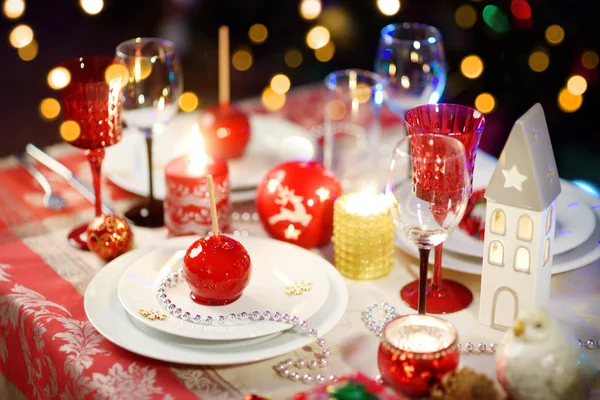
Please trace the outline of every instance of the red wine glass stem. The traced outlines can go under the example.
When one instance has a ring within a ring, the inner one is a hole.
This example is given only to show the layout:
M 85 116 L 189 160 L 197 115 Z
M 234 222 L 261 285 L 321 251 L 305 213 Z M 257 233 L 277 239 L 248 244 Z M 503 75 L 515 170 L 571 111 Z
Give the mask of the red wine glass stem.
M 102 164 L 105 154 L 104 148 L 100 148 L 96 149 L 91 149 L 84 151 L 90 165 L 92 174 L 94 191 L 95 195 L 95 210 L 96 216 L 100 216 L 102 213 L 102 207 L 101 184 L 101 170 Z
M 153 143 L 152 132 L 152 128 L 148 129 L 145 129 L 144 132 L 145 137 L 147 154 L 148 166 L 149 187 L 148 202 L 149 204 L 154 201 L 153 182 L 153 161 L 152 157 L 153 153 L 152 149 Z
M 418 314 L 426 314 L 427 283 L 427 279 L 428 265 L 430 250 L 429 248 L 419 248 L 420 267 L 419 272 L 419 281 L 418 304 Z
M 437 290 L 441 289 L 443 284 L 442 281 L 442 264 L 443 242 L 435 246 L 434 257 L 434 267 L 431 285 L 432 290 Z

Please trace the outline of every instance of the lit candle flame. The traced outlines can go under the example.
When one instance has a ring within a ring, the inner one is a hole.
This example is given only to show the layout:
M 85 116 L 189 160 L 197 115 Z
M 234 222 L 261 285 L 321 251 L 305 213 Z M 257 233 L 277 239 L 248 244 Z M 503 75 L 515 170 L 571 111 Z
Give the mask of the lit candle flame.
M 189 165 L 188 169 L 190 173 L 195 174 L 201 174 L 205 173 L 206 166 L 208 162 L 208 158 L 205 152 L 205 148 L 199 126 L 196 122 L 192 127 L 192 131 L 190 135 L 188 157 L 189 155 Z

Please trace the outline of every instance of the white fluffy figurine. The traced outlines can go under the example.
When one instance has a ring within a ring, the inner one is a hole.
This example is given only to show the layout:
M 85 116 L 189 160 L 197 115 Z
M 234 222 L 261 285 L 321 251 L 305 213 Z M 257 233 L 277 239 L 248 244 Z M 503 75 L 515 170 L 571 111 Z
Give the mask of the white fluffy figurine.
M 507 331 L 503 340 L 496 353 L 496 364 L 498 380 L 512 400 L 572 400 L 587 399 L 589 394 L 589 386 L 596 371 L 587 358 L 582 356 L 575 339 L 562 332 L 557 322 L 549 316 L 545 310 L 537 309 L 523 312 L 512 328 Z

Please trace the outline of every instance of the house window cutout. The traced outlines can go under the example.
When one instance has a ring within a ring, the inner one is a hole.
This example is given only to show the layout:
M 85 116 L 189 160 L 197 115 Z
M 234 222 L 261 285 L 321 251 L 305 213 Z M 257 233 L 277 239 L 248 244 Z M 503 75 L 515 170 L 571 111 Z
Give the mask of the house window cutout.
M 519 219 L 517 234 L 518 239 L 525 241 L 532 241 L 533 237 L 533 222 L 532 218 L 527 215 L 522 215 Z
M 497 209 L 493 211 L 491 218 L 491 232 L 495 234 L 505 235 L 506 229 L 506 218 L 505 214 L 501 209 Z
M 491 265 L 502 266 L 504 265 L 504 248 L 502 243 L 498 241 L 492 241 L 490 244 L 489 252 L 488 256 L 488 260 Z
M 554 207 L 550 206 L 547 213 L 546 224 L 546 235 L 548 234 L 552 226 L 553 208 Z
M 546 239 L 544 247 L 543 261 L 543 265 L 547 265 L 546 264 L 550 257 L 550 240 L 548 239 Z
M 524 247 L 519 247 L 515 254 L 514 266 L 514 270 L 518 272 L 529 273 L 530 271 L 530 253 L 528 249 Z

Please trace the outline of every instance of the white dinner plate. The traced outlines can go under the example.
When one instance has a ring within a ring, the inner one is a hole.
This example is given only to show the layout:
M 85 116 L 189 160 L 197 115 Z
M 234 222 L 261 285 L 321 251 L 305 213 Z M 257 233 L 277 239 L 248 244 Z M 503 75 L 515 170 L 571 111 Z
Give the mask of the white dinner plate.
M 596 260 L 600 258 L 600 223 L 596 221 L 594 230 L 588 239 L 584 243 L 577 247 L 564 253 L 558 254 L 553 256 L 552 274 L 562 273 L 588 265 Z M 467 256 L 455 252 L 449 251 L 445 247 L 443 258 L 443 267 L 449 269 L 467 273 L 480 275 L 482 266 L 482 258 Z M 418 258 L 418 252 L 414 246 L 399 235 L 396 235 L 396 242 L 397 246 L 406 252 Z M 562 181 L 562 190 L 571 196 L 584 199 L 589 199 L 589 196 L 581 192 L 574 186 L 566 181 Z M 590 208 L 596 206 L 592 212 L 596 220 L 600 218 L 600 208 L 597 207 L 600 200 L 595 199 L 593 204 L 583 200 L 585 206 Z
M 270 337 L 263 337 L 237 342 L 227 342 L 201 341 L 178 337 L 148 328 L 144 325 L 139 326 L 130 319 L 120 302 L 117 291 L 118 284 L 125 269 L 133 262 L 148 253 L 149 249 L 136 249 L 114 260 L 101 269 L 91 281 L 85 293 L 84 304 L 87 317 L 96 330 L 114 344 L 136 354 L 167 362 L 195 365 L 228 365 L 260 361 L 290 352 L 312 343 L 315 339 L 297 328 L 288 330 Z M 345 312 L 348 301 L 348 292 L 344 280 L 332 265 L 326 265 L 321 272 L 330 284 L 329 296 L 323 307 L 308 321 L 311 327 L 316 328 L 321 336 L 330 331 L 341 319 Z
M 300 159 L 309 160 L 313 158 L 314 150 L 310 133 L 291 122 L 277 117 L 265 115 L 250 115 L 251 139 L 243 157 L 228 161 L 230 179 L 232 192 L 230 198 L 232 202 L 254 200 L 255 188 L 269 169 L 284 161 Z M 146 149 L 143 134 L 131 129 L 125 129 L 121 142 L 106 149 L 106 156 L 103 163 L 103 173 L 116 185 L 128 191 L 141 196 L 148 196 L 148 178 Z M 165 191 L 164 168 L 169 161 L 186 152 L 192 125 L 199 120 L 199 113 L 183 113 L 177 115 L 166 127 L 156 129 L 153 150 L 154 196 L 159 199 L 164 199 Z
M 248 250 L 252 263 L 252 273 L 250 281 L 240 298 L 231 304 L 220 306 L 204 306 L 196 303 L 189 297 L 190 291 L 187 283 L 182 282 L 167 290 L 168 297 L 181 309 L 202 316 L 213 315 L 226 317 L 230 314 L 259 310 L 274 310 L 281 309 L 304 320 L 310 319 L 323 305 L 329 294 L 329 283 L 323 276 L 322 270 L 330 265 L 325 259 L 303 248 L 273 239 L 258 237 L 237 237 L 236 239 Z M 165 321 L 151 321 L 139 314 L 139 309 L 160 309 L 166 313 L 156 294 L 156 290 L 162 278 L 183 265 L 183 254 L 198 237 L 180 237 L 170 239 L 165 242 L 166 249 L 158 249 L 134 261 L 125 271 L 118 285 L 118 295 L 125 310 L 134 318 L 150 327 L 170 334 L 194 339 L 213 340 L 237 340 L 257 337 L 276 333 L 290 328 L 289 324 L 272 321 L 254 321 L 250 320 L 209 325 L 197 324 L 177 318 L 169 314 Z M 287 287 L 302 281 L 312 283 L 312 288 L 300 295 L 289 295 L 285 293 Z

